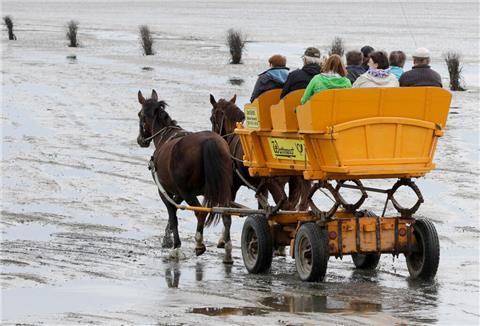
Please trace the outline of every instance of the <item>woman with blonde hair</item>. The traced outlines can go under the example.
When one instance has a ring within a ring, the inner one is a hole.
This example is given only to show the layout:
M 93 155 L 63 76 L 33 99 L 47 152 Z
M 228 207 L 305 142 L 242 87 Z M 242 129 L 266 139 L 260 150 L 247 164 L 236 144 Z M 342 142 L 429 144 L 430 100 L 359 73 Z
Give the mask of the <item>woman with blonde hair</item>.
M 346 77 L 347 71 L 340 57 L 336 54 L 332 54 L 327 60 L 323 67 L 323 72 L 319 74 L 312 78 L 307 87 L 301 100 L 302 105 L 309 100 L 311 96 L 320 91 L 328 89 L 341 88 L 350 88 L 351 84 L 350 80 Z

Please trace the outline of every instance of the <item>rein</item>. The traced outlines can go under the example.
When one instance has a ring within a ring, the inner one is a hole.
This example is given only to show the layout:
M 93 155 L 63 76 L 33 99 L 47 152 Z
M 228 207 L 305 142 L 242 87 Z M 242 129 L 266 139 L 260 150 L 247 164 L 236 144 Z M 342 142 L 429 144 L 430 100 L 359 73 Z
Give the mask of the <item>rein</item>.
M 153 139 L 161 133 L 164 132 L 165 129 L 169 127 L 170 127 L 172 126 L 168 126 L 164 127 L 151 136 L 143 139 L 145 140 L 143 141 L 149 141 Z

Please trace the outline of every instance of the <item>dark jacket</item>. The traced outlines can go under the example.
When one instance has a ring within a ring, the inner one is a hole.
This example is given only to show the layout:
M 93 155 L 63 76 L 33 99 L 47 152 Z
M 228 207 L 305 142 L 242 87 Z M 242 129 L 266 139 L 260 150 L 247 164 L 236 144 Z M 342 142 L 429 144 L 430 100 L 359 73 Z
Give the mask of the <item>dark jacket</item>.
M 346 67 L 348 73 L 346 77 L 350 80 L 352 84 L 354 83 L 357 78 L 361 75 L 366 72 L 366 71 L 363 66 L 359 65 L 350 65 Z
M 399 82 L 401 87 L 416 86 L 428 86 L 443 87 L 440 75 L 436 72 L 429 67 L 431 66 L 424 64 L 426 65 L 419 65 L 412 67 L 412 70 L 403 73 L 399 80 Z
M 300 69 L 295 70 L 289 74 L 284 86 L 281 94 L 281 98 L 282 98 L 292 91 L 300 89 L 305 89 L 309 83 L 312 78 L 316 75 L 320 73 L 320 65 L 314 63 L 310 63 L 305 65 Z
M 263 93 L 269 90 L 275 89 L 282 88 L 287 78 L 288 74 L 288 68 L 284 67 L 274 67 L 276 68 L 271 68 L 266 71 L 261 73 L 258 78 L 251 96 L 250 102 L 252 102 L 259 96 Z

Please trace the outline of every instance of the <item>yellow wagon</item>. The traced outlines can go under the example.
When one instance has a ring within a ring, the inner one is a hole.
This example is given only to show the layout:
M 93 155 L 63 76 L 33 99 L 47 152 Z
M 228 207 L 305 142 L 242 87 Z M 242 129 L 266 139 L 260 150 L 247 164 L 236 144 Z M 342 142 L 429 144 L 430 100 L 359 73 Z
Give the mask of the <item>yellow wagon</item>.
M 439 259 L 439 241 L 434 225 L 427 219 L 417 219 L 412 216 L 423 201 L 420 191 L 412 179 L 423 176 L 436 167 L 433 160 L 438 138 L 443 136 L 452 95 L 446 90 L 430 87 L 412 88 L 376 88 L 327 90 L 316 94 L 305 105 L 299 105 L 303 90 L 294 91 L 280 101 L 280 90 L 271 90 L 244 107 L 246 119 L 244 125 L 239 124 L 234 132 L 240 136 L 244 154 L 244 162 L 252 176 L 302 175 L 305 179 L 314 181 L 309 197 L 310 211 L 282 213 L 270 216 L 249 216 L 245 222 L 242 233 L 242 254 L 245 265 L 250 273 L 266 272 L 271 266 L 272 248 L 289 244 L 291 255 L 295 258 L 298 275 L 304 281 L 318 281 L 325 277 L 329 256 L 351 255 L 357 268 L 376 268 L 381 253 L 405 254 L 410 275 L 415 278 L 432 279 L 437 271 Z M 360 208 L 371 191 L 384 193 L 387 197 L 381 217 Z M 402 207 L 393 194 L 401 187 L 410 187 L 419 198 L 412 207 Z M 314 195 L 319 190 L 330 193 L 334 203 L 329 210 L 323 211 L 315 204 Z M 364 187 L 362 179 L 398 179 L 390 189 Z M 355 203 L 348 203 L 341 194 L 342 188 L 351 188 L 360 191 L 360 199 Z M 398 216 L 384 216 L 389 201 L 398 212 Z

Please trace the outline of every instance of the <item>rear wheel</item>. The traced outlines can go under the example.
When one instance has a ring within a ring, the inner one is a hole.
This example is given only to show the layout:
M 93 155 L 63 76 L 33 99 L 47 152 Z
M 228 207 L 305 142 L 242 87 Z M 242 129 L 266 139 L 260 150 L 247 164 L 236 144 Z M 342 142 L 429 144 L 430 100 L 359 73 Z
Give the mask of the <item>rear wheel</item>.
M 301 280 L 310 282 L 323 281 L 327 268 L 329 256 L 328 239 L 325 231 L 320 228 L 317 224 L 309 222 L 302 225 L 299 229 L 295 237 L 295 249 L 294 247 L 295 260 L 297 272 Z
M 433 224 L 430 220 L 421 218 L 415 221 L 413 225 L 413 234 L 416 240 L 417 245 L 415 249 L 412 253 L 406 255 L 406 259 L 407 267 L 412 278 L 417 278 L 428 281 L 433 279 L 435 276 L 438 268 L 440 255 L 440 250 L 438 236 L 437 232 Z
M 245 266 L 249 272 L 254 274 L 267 272 L 271 268 L 273 250 L 272 237 L 270 232 L 270 228 L 266 219 L 266 218 L 260 215 L 250 216 L 245 220 L 242 231 L 241 242 L 242 255 Z
M 370 253 L 368 254 L 352 254 L 352 259 L 354 264 L 358 269 L 371 270 L 375 269 L 377 266 L 379 262 L 381 255 L 377 253 Z

